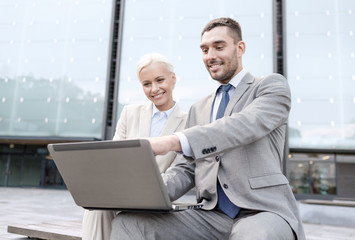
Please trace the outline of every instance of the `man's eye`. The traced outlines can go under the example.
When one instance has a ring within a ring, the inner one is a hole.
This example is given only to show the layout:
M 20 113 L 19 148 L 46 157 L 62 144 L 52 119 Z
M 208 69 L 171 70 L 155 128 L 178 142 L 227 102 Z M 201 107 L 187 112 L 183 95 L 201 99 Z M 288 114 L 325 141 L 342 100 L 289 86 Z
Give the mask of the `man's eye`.
M 146 87 L 150 86 L 150 83 L 144 83 L 143 86 Z
M 166 79 L 161 78 L 163 79 L 159 79 L 156 81 L 161 82 L 165 80 Z
M 208 51 L 208 49 L 202 49 L 203 54 L 204 53 L 207 53 Z

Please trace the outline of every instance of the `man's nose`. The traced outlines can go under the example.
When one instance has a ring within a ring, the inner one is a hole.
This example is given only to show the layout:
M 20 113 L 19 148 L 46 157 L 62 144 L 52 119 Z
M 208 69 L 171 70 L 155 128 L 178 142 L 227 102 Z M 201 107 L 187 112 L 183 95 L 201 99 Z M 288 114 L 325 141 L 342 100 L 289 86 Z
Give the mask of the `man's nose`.
M 216 58 L 216 52 L 213 50 L 209 50 L 207 54 L 206 55 L 206 59 L 208 60 L 212 60 Z

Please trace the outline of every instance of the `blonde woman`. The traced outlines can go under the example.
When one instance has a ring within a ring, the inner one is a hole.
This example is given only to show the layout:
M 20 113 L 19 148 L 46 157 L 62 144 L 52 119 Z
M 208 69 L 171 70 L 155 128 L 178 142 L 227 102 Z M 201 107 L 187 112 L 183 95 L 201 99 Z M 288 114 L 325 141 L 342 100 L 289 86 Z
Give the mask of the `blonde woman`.
M 137 65 L 137 75 L 143 89 L 144 94 L 151 102 L 140 105 L 129 105 L 124 107 L 119 118 L 113 140 L 128 139 L 144 137 L 154 137 L 172 134 L 183 129 L 186 122 L 187 114 L 182 111 L 173 99 L 173 91 L 176 81 L 176 77 L 173 66 L 164 55 L 156 53 L 153 53 L 142 56 Z M 117 212 L 113 211 L 89 211 L 85 210 L 83 222 L 83 240 L 96 239 L 109 239 L 111 231 L 111 223 Z M 163 156 L 157 156 L 156 158 L 161 174 L 173 163 L 176 156 L 176 152 L 171 152 Z

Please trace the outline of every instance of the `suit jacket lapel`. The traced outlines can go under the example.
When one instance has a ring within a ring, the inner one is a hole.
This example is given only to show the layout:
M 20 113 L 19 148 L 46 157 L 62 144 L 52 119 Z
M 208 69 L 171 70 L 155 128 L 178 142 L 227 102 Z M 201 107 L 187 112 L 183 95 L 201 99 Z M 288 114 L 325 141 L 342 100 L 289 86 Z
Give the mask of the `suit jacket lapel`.
M 160 135 L 162 136 L 167 135 L 174 133 L 183 120 L 184 117 L 181 113 L 181 111 L 178 105 L 177 105 L 174 110 L 169 117 Z
M 144 137 L 149 137 L 150 133 L 151 117 L 153 109 L 152 103 L 147 103 L 143 108 L 142 106 L 140 114 L 139 131 L 139 135 L 137 136 Z
M 230 115 L 231 112 L 236 103 L 237 103 L 247 89 L 249 88 L 250 84 L 254 82 L 254 77 L 249 73 L 247 73 L 242 79 L 240 83 L 237 86 L 229 102 L 225 111 L 225 115 L 223 116 L 227 116 Z
M 207 100 L 200 113 L 203 115 L 202 118 L 202 120 L 205 121 L 201 124 L 209 124 L 211 122 L 212 108 L 214 104 L 214 101 L 216 93 L 214 91 L 207 99 Z

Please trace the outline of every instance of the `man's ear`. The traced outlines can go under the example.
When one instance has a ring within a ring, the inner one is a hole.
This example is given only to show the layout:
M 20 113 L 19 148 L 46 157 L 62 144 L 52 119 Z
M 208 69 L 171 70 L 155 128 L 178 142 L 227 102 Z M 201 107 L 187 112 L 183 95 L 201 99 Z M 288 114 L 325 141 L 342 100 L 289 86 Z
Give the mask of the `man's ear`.
M 237 43 L 238 55 L 240 57 L 245 53 L 246 49 L 246 45 L 244 41 L 240 41 Z

